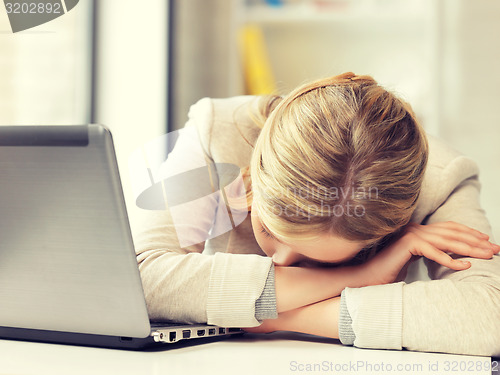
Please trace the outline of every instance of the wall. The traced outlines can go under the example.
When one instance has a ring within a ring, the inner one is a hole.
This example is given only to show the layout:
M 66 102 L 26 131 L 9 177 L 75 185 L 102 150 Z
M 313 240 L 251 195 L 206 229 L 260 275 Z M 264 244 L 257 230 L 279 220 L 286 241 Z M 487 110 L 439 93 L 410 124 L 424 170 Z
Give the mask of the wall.
M 69 12 L 45 24 L 13 34 L 3 3 L 0 7 L 0 125 L 7 125 L 61 125 L 84 124 L 90 120 L 91 46 L 91 21 L 92 1 L 83 1 Z
M 264 25 L 269 53 L 280 92 L 285 93 L 296 85 L 308 80 L 349 70 L 371 74 L 380 82 L 409 100 L 427 129 L 478 162 L 481 172 L 480 178 L 483 186 L 481 196 L 482 203 L 492 224 L 495 237 L 500 240 L 500 196 L 496 192 L 500 179 L 500 113 L 497 109 L 500 98 L 500 71 L 497 67 L 500 61 L 500 51 L 496 40 L 500 32 L 500 3 L 482 0 L 472 2 L 465 0 L 433 0 L 426 2 L 431 7 L 426 26 L 420 23 L 419 16 L 399 21 L 397 15 L 387 14 L 387 19 L 372 20 L 354 15 L 328 24 L 322 14 L 320 22 L 312 22 L 305 16 L 292 16 L 294 24 L 285 28 L 280 22 L 268 22 Z M 176 62 L 179 68 L 174 86 L 176 105 L 175 127 L 183 126 L 189 105 L 204 96 L 224 96 L 244 93 L 233 89 L 243 86 L 233 81 L 240 78 L 237 68 L 227 66 L 227 59 L 234 64 L 240 63 L 232 54 L 237 52 L 236 35 L 239 19 L 248 17 L 243 0 L 233 1 L 240 6 L 232 9 L 218 1 L 210 2 L 187 0 L 179 4 L 178 12 Z M 409 1 L 419 12 L 426 12 L 424 2 Z
M 187 114 L 190 106 L 200 99 L 206 96 L 215 97 L 226 97 L 230 95 L 230 60 L 229 56 L 230 46 L 234 39 L 230 31 L 232 1 L 222 0 L 173 0 L 173 49 L 171 62 L 172 75 L 170 104 L 171 102 L 170 125 L 171 130 L 183 127 L 187 119 Z
M 128 159 L 133 150 L 155 137 L 166 133 L 167 101 L 166 97 L 167 79 L 167 2 L 163 0 L 151 0 L 144 4 L 131 0 L 106 0 L 97 2 L 97 37 L 96 54 L 95 121 L 109 127 L 113 133 L 123 186 L 130 214 L 134 205 L 130 190 Z
M 443 21 L 443 68 L 441 73 L 442 85 L 442 98 L 443 108 L 440 135 L 456 148 L 477 161 L 481 170 L 480 178 L 483 186 L 481 195 L 482 203 L 492 224 L 496 240 L 500 240 L 500 196 L 497 189 L 500 184 L 500 111 L 498 110 L 500 101 L 500 71 L 498 67 L 500 60 L 500 50 L 498 46 L 498 35 L 500 35 L 500 3 L 482 0 L 472 2 L 465 0 L 447 0 L 445 4 L 445 17 Z

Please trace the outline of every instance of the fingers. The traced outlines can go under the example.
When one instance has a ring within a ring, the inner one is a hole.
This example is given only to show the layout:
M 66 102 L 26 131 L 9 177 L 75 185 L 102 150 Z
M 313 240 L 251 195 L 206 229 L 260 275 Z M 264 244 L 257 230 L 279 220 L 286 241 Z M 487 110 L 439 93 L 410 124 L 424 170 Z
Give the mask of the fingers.
M 414 225 L 410 227 L 411 230 L 415 230 L 419 231 L 423 230 L 427 232 L 435 232 L 452 234 L 454 236 L 462 236 L 463 238 L 474 239 L 478 243 L 482 242 L 485 244 L 490 244 L 488 240 L 489 236 L 481 232 L 459 223 L 453 222 L 441 222 L 428 225 Z
M 496 247 L 488 242 L 479 240 L 476 238 L 467 234 L 448 231 L 446 229 L 435 232 L 428 232 L 422 231 L 418 234 L 421 238 L 430 243 L 434 246 L 444 251 L 449 251 L 461 255 L 485 259 L 490 259 L 492 255 L 499 252 L 500 248 Z
M 483 259 L 491 259 L 494 253 L 498 253 L 498 250 L 490 249 L 481 246 L 473 245 L 462 240 L 452 240 L 448 239 L 438 236 L 430 235 L 429 242 L 436 246 L 443 251 L 448 251 L 457 254 L 465 256 Z
M 481 238 L 488 239 L 489 239 L 489 235 L 467 226 L 463 224 L 451 221 L 446 221 L 448 222 L 440 222 L 432 224 L 431 223 L 432 226 L 441 227 L 452 229 L 456 230 L 457 231 L 467 232 Z
M 436 248 L 429 243 L 425 241 L 421 241 L 419 248 L 414 251 L 418 254 L 413 255 L 420 255 L 425 257 L 453 270 L 463 270 L 467 269 L 471 266 L 470 262 L 452 258 L 447 254 L 437 248 Z
M 415 225 L 410 227 L 409 231 L 415 234 L 422 239 L 428 242 L 437 248 L 443 251 L 449 251 L 458 254 L 471 257 L 485 259 L 489 259 L 500 251 L 500 246 L 492 244 L 486 239 L 490 238 L 480 232 L 461 224 L 450 222 L 445 223 L 439 223 L 428 225 Z

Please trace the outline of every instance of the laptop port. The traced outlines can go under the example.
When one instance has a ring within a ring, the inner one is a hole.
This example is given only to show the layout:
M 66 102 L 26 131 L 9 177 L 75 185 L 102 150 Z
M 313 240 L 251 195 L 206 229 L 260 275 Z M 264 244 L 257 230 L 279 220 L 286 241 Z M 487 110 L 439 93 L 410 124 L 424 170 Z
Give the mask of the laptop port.
M 208 332 L 209 335 L 215 335 L 216 331 L 214 328 L 210 328 Z
M 225 334 L 225 328 L 219 328 L 219 334 Z
M 191 337 L 191 331 L 189 330 L 184 330 L 182 331 L 183 339 L 187 339 Z
M 200 338 L 200 336 L 204 336 L 205 334 L 205 330 L 203 329 L 201 329 L 197 331 L 197 334 Z
M 228 331 L 228 333 L 234 333 L 241 332 L 241 329 L 239 328 L 229 328 Z
M 170 342 L 174 342 L 176 339 L 176 332 L 174 331 L 172 332 L 170 332 L 169 335 L 169 340 Z

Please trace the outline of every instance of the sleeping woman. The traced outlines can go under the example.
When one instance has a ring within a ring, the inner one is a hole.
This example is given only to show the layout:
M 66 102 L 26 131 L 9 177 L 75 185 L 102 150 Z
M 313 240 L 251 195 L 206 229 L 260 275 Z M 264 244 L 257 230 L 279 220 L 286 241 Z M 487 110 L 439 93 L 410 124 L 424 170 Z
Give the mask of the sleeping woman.
M 301 86 L 286 96 L 245 96 L 222 99 L 203 99 L 191 108 L 188 123 L 163 167 L 167 174 L 205 166 L 209 169 L 212 194 L 184 205 L 156 211 L 143 210 L 141 224 L 134 231 L 137 256 L 150 317 L 154 319 L 243 327 L 249 332 L 295 331 L 339 339 L 344 344 L 362 348 L 401 349 L 487 356 L 500 355 L 500 247 L 492 242 L 490 226 L 479 203 L 478 167 L 474 162 L 426 133 L 417 121 L 409 105 L 379 85 L 370 77 L 347 73 Z M 222 165 L 236 165 L 240 174 L 235 183 L 227 184 L 216 169 Z M 410 281 L 406 271 L 418 269 L 416 264 L 426 271 Z

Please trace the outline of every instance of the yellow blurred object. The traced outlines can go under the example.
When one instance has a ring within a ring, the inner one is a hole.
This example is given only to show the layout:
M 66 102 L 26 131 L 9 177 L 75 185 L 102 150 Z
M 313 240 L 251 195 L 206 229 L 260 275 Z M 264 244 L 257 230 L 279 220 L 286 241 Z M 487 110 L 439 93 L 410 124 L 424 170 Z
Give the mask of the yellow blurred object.
M 276 94 L 276 86 L 269 59 L 266 48 L 264 36 L 261 28 L 255 25 L 247 25 L 241 28 L 239 36 L 239 41 L 245 79 L 247 94 L 255 95 L 272 94 Z

